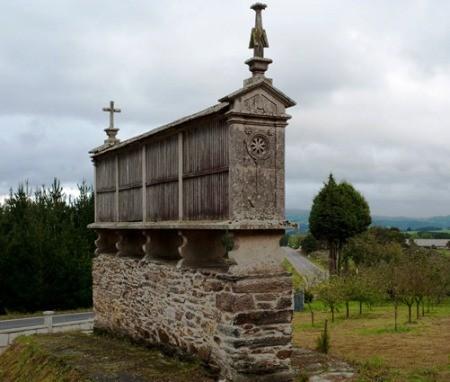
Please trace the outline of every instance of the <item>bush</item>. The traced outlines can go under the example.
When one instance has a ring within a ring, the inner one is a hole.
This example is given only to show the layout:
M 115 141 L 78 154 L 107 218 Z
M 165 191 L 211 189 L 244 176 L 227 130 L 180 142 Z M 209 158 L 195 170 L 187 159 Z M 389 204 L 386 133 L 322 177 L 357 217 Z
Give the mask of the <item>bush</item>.
M 288 236 L 288 246 L 294 249 L 299 249 L 302 237 L 302 236 L 297 234 L 293 234 Z

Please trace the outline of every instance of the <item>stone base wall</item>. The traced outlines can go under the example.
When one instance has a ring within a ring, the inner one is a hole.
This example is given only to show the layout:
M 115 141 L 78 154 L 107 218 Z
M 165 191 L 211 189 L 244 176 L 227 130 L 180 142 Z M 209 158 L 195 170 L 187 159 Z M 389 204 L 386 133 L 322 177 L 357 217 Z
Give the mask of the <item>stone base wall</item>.
M 93 288 L 95 319 L 95 328 L 115 332 L 152 345 L 162 345 L 178 349 L 186 353 L 195 355 L 209 364 L 219 368 L 222 377 L 230 381 L 291 381 L 290 358 L 291 354 L 292 287 L 291 276 L 285 273 L 244 276 L 239 276 L 215 270 L 183 268 L 177 267 L 175 263 L 165 263 L 152 260 L 101 254 L 94 259 L 93 274 Z

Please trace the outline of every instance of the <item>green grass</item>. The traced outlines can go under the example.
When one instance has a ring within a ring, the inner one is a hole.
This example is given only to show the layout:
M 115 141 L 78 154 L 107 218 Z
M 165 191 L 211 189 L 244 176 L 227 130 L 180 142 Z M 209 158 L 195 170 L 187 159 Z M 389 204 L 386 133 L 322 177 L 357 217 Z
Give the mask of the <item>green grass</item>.
M 394 334 L 399 335 L 403 333 L 408 333 L 414 330 L 414 328 L 406 326 L 398 326 L 396 331 L 394 327 L 373 328 L 364 328 L 359 330 L 358 333 L 359 333 L 363 335 L 375 335 L 390 334 Z
M 283 268 L 288 272 L 292 274 L 293 287 L 296 291 L 305 289 L 304 288 L 304 284 L 305 285 L 304 281 L 302 277 L 287 259 L 284 259 L 283 263 L 282 264 Z
M 437 249 L 436 251 L 441 254 L 445 256 L 450 257 L 450 249 Z
M 295 345 L 315 349 L 316 341 L 322 330 L 324 320 L 328 318 L 331 343 L 331 355 L 348 361 L 356 366 L 360 373 L 359 382 L 379 381 L 406 382 L 414 381 L 429 382 L 450 382 L 450 303 L 447 299 L 444 304 L 433 307 L 429 313 L 417 320 L 414 313 L 414 322 L 409 325 L 406 306 L 400 306 L 398 320 L 398 330 L 394 331 L 394 315 L 393 308 L 390 304 L 375 306 L 369 310 L 366 306 L 362 315 L 358 315 L 358 303 L 351 303 L 351 319 L 345 319 L 345 309 L 341 308 L 337 314 L 335 322 L 331 323 L 330 314 L 321 303 L 314 302 L 312 306 L 315 312 L 315 325 L 311 326 L 311 316 L 309 310 L 295 314 L 293 328 Z

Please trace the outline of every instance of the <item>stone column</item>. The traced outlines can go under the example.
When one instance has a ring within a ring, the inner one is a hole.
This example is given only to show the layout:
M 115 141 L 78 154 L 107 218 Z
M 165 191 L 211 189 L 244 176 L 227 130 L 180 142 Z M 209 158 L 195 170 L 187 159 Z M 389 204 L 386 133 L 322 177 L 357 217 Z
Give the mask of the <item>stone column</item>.
M 217 329 L 216 341 L 222 350 L 222 371 L 229 381 L 292 381 L 293 376 L 290 366 L 290 358 L 292 350 L 291 339 L 292 330 L 291 325 L 293 310 L 292 282 L 290 274 L 282 270 L 281 263 L 284 254 L 278 243 L 283 231 L 234 231 L 235 248 L 228 254 L 232 263 L 228 273 L 221 276 L 227 283 L 227 288 L 216 296 L 216 307 L 222 311 L 223 320 Z

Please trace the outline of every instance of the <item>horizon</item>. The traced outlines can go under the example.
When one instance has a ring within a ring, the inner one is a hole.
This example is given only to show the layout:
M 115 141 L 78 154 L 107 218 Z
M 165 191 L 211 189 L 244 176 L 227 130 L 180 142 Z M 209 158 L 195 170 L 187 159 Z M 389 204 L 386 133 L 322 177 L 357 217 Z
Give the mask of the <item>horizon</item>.
M 405 219 L 410 219 L 425 220 L 435 218 L 445 218 L 450 217 L 450 213 L 442 215 L 418 216 L 392 215 L 376 214 L 371 211 L 371 218 L 382 218 Z M 305 213 L 310 213 L 311 207 L 308 208 L 304 207 L 293 207 L 285 206 L 286 214 Z M 68 188 L 63 186 L 63 194 L 68 198 L 70 197 L 75 198 L 79 196 L 79 192 L 77 186 L 73 186 Z M 9 194 L 0 195 L 0 205 L 2 205 L 9 196 Z M 48 187 L 45 184 L 40 186 L 30 186 L 30 191 L 32 195 L 37 188 L 42 187 Z M 13 192 L 18 188 L 12 188 Z M 26 182 L 22 182 L 18 184 L 23 184 Z M 80 182 L 76 184 L 82 184 Z

